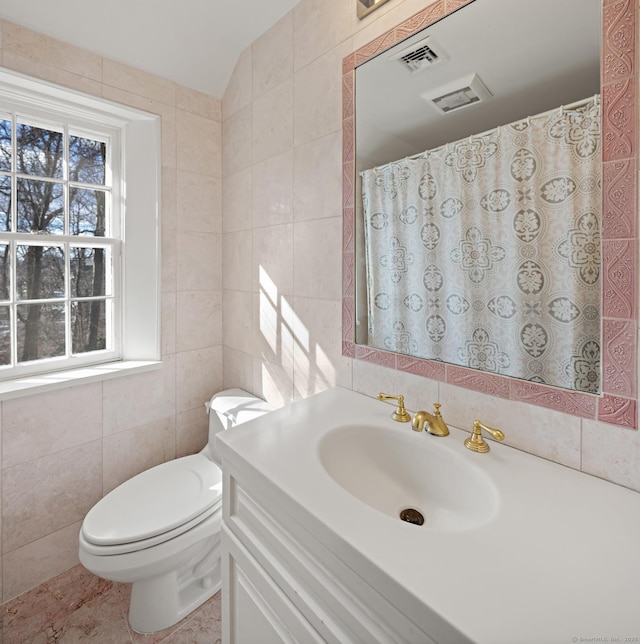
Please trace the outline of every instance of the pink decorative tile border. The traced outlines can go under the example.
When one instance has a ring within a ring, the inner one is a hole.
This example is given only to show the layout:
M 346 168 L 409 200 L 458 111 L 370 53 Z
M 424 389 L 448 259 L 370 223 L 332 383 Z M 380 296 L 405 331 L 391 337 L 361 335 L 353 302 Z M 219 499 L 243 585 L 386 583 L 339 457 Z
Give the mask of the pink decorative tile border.
M 636 30 L 638 15 L 638 0 L 604 0 L 602 71 L 603 208 L 602 227 L 603 251 L 602 286 L 603 343 L 602 358 L 602 395 L 598 396 L 565 390 L 432 361 L 387 352 L 356 344 L 354 324 L 355 300 L 354 285 L 355 231 L 355 164 L 354 95 L 355 67 L 474 0 L 438 0 L 407 20 L 346 57 L 343 66 L 343 355 L 457 385 L 499 397 L 522 401 L 579 416 L 630 428 L 637 429 L 637 334 L 636 281 L 638 256 L 637 218 L 637 76 Z

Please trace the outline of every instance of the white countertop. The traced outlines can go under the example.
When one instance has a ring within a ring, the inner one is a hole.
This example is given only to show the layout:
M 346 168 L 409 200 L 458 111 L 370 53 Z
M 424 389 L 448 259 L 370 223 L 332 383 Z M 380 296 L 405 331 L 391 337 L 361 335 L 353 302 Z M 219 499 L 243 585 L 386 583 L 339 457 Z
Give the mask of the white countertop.
M 267 479 L 289 499 L 297 520 L 330 544 L 335 553 L 428 633 L 434 614 L 473 641 L 484 644 L 543 644 L 583 642 L 640 642 L 640 494 L 492 441 L 490 453 L 476 454 L 463 447 L 467 433 L 451 427 L 451 435 L 441 438 L 411 431 L 410 424 L 393 422 L 389 405 L 345 389 L 335 388 L 217 435 L 223 462 L 241 464 Z M 467 529 L 446 530 L 406 524 L 366 505 L 333 481 L 318 458 L 318 443 L 330 429 L 366 423 L 385 428 L 422 447 L 425 441 L 437 441 L 437 449 L 450 450 L 484 472 L 498 489 L 498 503 L 491 519 Z M 508 436 L 509 427 L 500 427 Z

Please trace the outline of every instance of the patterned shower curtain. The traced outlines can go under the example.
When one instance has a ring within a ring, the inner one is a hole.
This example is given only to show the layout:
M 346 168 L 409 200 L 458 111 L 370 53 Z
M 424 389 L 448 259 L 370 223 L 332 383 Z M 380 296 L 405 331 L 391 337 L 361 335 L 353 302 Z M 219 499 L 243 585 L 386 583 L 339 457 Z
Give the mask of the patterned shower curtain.
M 600 254 L 601 175 L 600 102 L 598 95 L 574 109 L 563 108 L 500 127 L 495 130 L 362 173 L 369 316 L 369 345 L 384 349 L 586 392 L 600 391 Z

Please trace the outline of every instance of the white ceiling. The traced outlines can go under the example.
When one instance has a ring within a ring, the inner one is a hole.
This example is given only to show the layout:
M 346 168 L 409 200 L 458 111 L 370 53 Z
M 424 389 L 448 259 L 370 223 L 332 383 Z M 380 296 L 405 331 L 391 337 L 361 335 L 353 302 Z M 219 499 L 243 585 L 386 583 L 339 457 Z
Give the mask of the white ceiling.
M 240 53 L 260 35 L 266 31 L 299 2 L 299 0 L 110 0 L 105 3 L 87 0 L 0 0 L 0 17 L 100 55 L 174 81 L 221 99 Z

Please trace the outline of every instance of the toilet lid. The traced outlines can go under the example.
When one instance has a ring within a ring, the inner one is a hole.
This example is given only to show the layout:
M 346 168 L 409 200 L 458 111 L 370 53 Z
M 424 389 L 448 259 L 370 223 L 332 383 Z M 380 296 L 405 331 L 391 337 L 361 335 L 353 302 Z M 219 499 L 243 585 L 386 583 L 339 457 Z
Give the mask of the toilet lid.
M 207 512 L 211 507 L 220 503 L 222 491 L 222 473 L 219 467 L 200 454 L 196 454 L 167 462 L 143 472 L 122 484 L 108 494 L 89 511 L 83 523 L 82 532 L 87 542 L 99 545 L 113 545 L 137 542 L 173 530 Z

